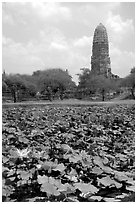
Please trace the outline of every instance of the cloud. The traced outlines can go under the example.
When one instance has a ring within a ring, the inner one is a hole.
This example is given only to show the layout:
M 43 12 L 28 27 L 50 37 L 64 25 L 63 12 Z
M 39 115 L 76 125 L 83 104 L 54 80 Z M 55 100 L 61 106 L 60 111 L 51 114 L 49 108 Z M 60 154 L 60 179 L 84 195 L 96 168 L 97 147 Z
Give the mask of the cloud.
M 10 38 L 8 38 L 4 36 L 2 36 L 2 42 L 3 46 L 5 46 L 12 43 L 14 41 Z
M 109 10 L 108 17 L 108 18 L 106 22 L 106 26 L 107 26 L 111 37 L 113 42 L 120 42 L 126 39 L 127 36 L 132 35 L 134 34 L 134 30 L 133 21 L 132 19 L 126 19 L 125 21 L 123 20 L 122 19 L 120 15 L 115 15 L 110 11 Z
M 122 52 L 119 48 L 115 47 L 113 43 L 111 43 L 113 42 L 109 43 L 109 48 L 111 57 L 112 56 L 116 56 L 114 55 L 119 56 L 123 53 Z
M 104 1 L 102 5 L 103 9 L 102 7 L 103 11 L 104 9 L 110 12 L 111 11 L 113 11 L 116 10 L 119 6 L 120 8 L 121 2 L 110 2 L 104 3 Z
M 78 74 L 81 67 L 87 67 L 90 62 L 90 52 L 88 57 L 87 53 L 89 53 L 83 49 L 78 49 L 78 48 L 80 44 L 76 44 L 78 45 L 78 47 L 74 46 L 74 41 L 72 40 L 66 39 L 64 35 L 59 31 L 54 32 L 49 35 L 43 30 L 41 30 L 40 35 L 41 38 L 38 40 L 32 40 L 27 43 L 28 44 L 18 43 L 16 42 L 11 39 L 4 36 L 3 37 L 3 63 L 7 72 L 8 72 L 9 74 L 11 69 L 13 73 L 28 73 L 32 74 L 32 72 L 38 69 L 53 68 L 58 68 L 56 67 L 64 68 L 62 69 L 68 68 L 70 73 L 77 82 L 77 78 L 76 74 Z M 90 38 L 84 36 L 84 37 L 78 39 L 77 38 L 75 42 L 80 42 L 83 47 L 85 41 L 85 47 L 86 49 L 86 45 L 90 50 L 90 46 L 88 44 Z
M 37 2 L 33 1 L 32 3 L 31 1 L 32 7 L 35 11 L 40 17 L 45 18 L 53 17 L 55 21 L 58 18 L 63 20 L 63 18 L 68 19 L 72 18 L 71 17 L 71 13 L 69 9 L 70 8 L 64 7 L 66 6 L 62 6 L 58 3 L 52 2 L 48 3 L 50 2 L 45 3 L 47 2 Z
M 55 28 L 53 29 L 51 28 L 47 30 L 45 29 L 41 30 L 40 32 L 40 36 L 39 43 L 38 47 L 40 47 L 44 50 L 45 50 L 45 46 L 47 51 L 51 51 L 55 49 L 57 51 L 64 51 L 69 49 L 69 46 L 67 40 L 64 35 L 59 29 Z M 43 46 L 44 44 L 44 48 Z
M 74 21 L 76 18 L 77 20 L 77 22 L 81 22 L 82 23 L 86 26 L 89 26 L 94 29 L 100 22 L 104 24 L 105 24 L 108 17 L 108 13 L 109 11 L 112 12 L 116 10 L 120 5 L 120 2 L 88 2 L 89 3 L 84 3 L 76 9 L 76 13 Z
M 28 50 L 29 46 L 23 45 L 22 43 L 18 43 L 9 38 L 6 38 L 4 35 L 2 40 L 3 44 L 3 48 L 2 57 L 3 64 L 5 68 L 6 71 L 10 73 L 11 71 L 9 70 L 12 70 L 13 73 L 32 73 L 32 71 L 36 70 L 36 67 L 43 67 L 44 65 L 43 61 L 38 56 L 33 53 L 33 50 L 29 49 Z
M 2 11 L 3 13 L 3 24 L 8 26 L 8 24 L 13 25 L 15 24 L 17 26 L 30 26 L 34 28 L 34 26 L 38 28 L 39 28 L 40 25 L 46 26 L 44 24 L 45 22 L 48 27 L 52 24 L 56 25 L 58 23 L 71 20 L 72 18 L 71 12 L 69 8 L 65 6 L 62 6 L 61 3 L 53 2 L 44 2 L 33 1 L 29 2 L 11 2 L 3 3 Z
M 122 21 L 121 17 L 119 16 L 121 15 L 113 15 L 111 11 L 108 13 L 108 18 L 106 23 L 108 23 L 106 24 L 112 28 L 110 29 L 114 29 L 112 30 L 116 33 L 122 32 L 121 33 L 125 32 L 126 29 L 127 31 L 130 27 L 131 30 L 134 30 L 133 25 L 133 21 L 130 19 L 126 19 L 126 21 Z
M 27 55 L 28 53 L 24 46 L 20 43 L 18 43 L 14 42 L 11 38 L 6 38 L 8 37 L 3 36 L 2 43 L 3 41 L 3 54 L 5 54 L 12 57 L 15 55 L 15 56 L 20 55 Z
M 128 51 L 121 51 L 118 47 L 117 48 L 114 44 L 110 43 L 110 53 L 111 65 L 112 73 L 119 75 L 120 77 L 124 77 L 129 74 L 132 67 L 135 66 L 135 56 L 134 52 Z
M 92 38 L 92 36 L 88 37 L 89 36 L 84 36 L 80 38 L 75 40 L 74 42 L 74 46 L 79 47 L 83 47 L 88 45 L 89 46 L 91 44 L 93 36 Z
M 67 49 L 67 45 L 55 42 L 51 42 L 50 48 L 52 49 L 53 48 L 59 50 L 66 50 Z
M 2 14 L 2 19 L 3 23 L 10 25 L 13 25 L 11 26 L 15 25 L 15 22 L 12 16 L 13 15 L 7 14 L 3 9 Z

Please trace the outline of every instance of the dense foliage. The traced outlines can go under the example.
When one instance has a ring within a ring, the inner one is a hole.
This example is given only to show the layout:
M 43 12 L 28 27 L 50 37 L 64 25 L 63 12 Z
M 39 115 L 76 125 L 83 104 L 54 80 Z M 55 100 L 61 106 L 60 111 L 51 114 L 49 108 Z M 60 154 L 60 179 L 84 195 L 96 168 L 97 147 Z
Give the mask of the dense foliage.
M 69 75 L 68 70 L 63 70 L 58 68 L 56 69 L 49 69 L 41 71 L 41 70 L 36 71 L 31 75 L 22 75 L 18 74 L 12 75 L 8 75 L 4 73 L 2 79 L 2 86 L 3 96 L 6 91 L 11 94 L 14 102 L 21 101 L 25 98 L 34 98 L 36 96 L 37 99 L 41 98 L 42 99 L 47 99 L 51 100 L 55 98 L 57 99 L 70 98 L 80 98 L 78 99 L 86 98 L 93 99 L 95 95 L 95 97 L 99 96 L 99 100 L 103 100 L 102 101 L 110 99 L 121 93 L 121 89 L 126 88 L 126 90 L 130 90 L 131 94 L 131 98 L 135 98 L 135 68 L 132 68 L 131 73 L 127 77 L 123 78 L 111 79 L 104 77 L 100 75 L 93 75 L 90 69 L 86 68 L 82 68 L 80 74 L 78 74 L 79 78 L 79 83 L 77 87 L 74 81 L 73 81 L 71 76 Z
M 7 92 L 8 91 L 11 95 L 13 97 L 13 101 L 15 102 L 19 101 L 22 97 L 23 96 L 27 95 L 28 96 L 35 96 L 36 92 L 36 84 L 32 82 L 31 77 L 27 75 L 22 75 L 16 74 L 14 75 L 5 75 L 2 79 L 2 87 L 3 93 Z
M 132 98 L 135 98 L 134 94 L 135 90 L 135 68 L 133 68 L 131 69 L 131 73 L 127 76 L 123 78 L 108 78 L 104 77 L 101 75 L 93 75 L 92 71 L 90 69 L 86 68 L 82 68 L 81 71 L 82 71 L 80 75 L 79 73 L 79 81 L 78 90 L 85 93 L 83 94 L 86 95 L 96 94 L 96 96 L 98 92 L 102 97 L 102 101 L 104 101 L 107 94 L 107 93 L 112 92 L 119 94 L 121 89 L 121 88 L 125 87 L 130 89 L 132 96 Z
M 107 93 L 109 93 L 109 91 L 116 91 L 118 90 L 118 86 L 117 86 L 119 79 L 110 79 L 105 77 L 101 75 L 93 75 L 91 71 L 87 68 L 83 68 L 81 74 L 79 74 L 79 83 L 78 88 L 79 90 L 83 90 L 84 93 L 86 93 L 86 95 L 97 94 L 98 92 L 101 96 L 103 102 L 104 101 Z
M 120 201 L 131 197 L 134 201 L 135 183 L 135 106 L 132 105 L 117 105 L 113 106 L 97 106 L 81 107 L 61 106 L 23 107 L 3 108 L 3 122 L 2 133 L 3 155 L 2 159 L 3 163 L 3 201 L 28 201 L 32 202 L 49 201 L 65 201 L 69 202 L 74 201 Z
M 56 93 L 59 89 L 61 92 L 66 90 L 67 89 L 73 89 L 75 87 L 75 83 L 72 81 L 72 77 L 69 75 L 67 70 L 65 71 L 64 71 L 61 69 L 47 69 L 49 70 L 34 72 L 33 75 L 35 78 L 38 87 L 40 92 L 45 92 L 43 91 L 47 90 L 47 87 L 51 87 L 52 91 L 52 92 Z
M 120 86 L 123 87 L 128 87 L 131 93 L 132 98 L 135 99 L 135 68 L 134 66 L 131 70 L 130 74 L 126 77 L 121 80 Z
M 20 96 L 25 97 L 25 96 L 29 98 L 30 96 L 32 97 L 36 96 L 37 91 L 41 94 L 49 95 L 49 99 L 58 92 L 58 94 L 63 98 L 63 94 L 67 91 L 73 91 L 76 87 L 75 83 L 72 81 L 72 77 L 69 74 L 67 70 L 65 71 L 61 69 L 46 69 L 48 70 L 38 71 L 35 72 L 31 75 L 22 75 L 18 74 L 12 75 L 3 74 L 2 81 L 3 94 L 6 90 L 10 91 L 11 94 L 13 98 L 14 102 L 21 100 Z

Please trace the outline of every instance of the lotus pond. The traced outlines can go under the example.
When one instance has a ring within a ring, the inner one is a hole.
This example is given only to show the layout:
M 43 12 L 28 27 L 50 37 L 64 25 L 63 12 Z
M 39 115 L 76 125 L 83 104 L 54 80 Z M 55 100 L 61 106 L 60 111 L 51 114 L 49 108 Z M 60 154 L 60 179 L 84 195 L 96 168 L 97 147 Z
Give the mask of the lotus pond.
M 48 201 L 75 202 L 94 202 L 130 201 L 134 201 L 135 183 L 135 105 L 128 105 L 120 104 L 109 106 L 105 105 L 81 106 L 53 106 L 49 105 L 43 106 L 19 107 L 21 106 L 3 108 L 2 119 L 2 158 L 3 168 L 2 172 L 3 178 L 2 198 L 4 202 L 44 202 Z

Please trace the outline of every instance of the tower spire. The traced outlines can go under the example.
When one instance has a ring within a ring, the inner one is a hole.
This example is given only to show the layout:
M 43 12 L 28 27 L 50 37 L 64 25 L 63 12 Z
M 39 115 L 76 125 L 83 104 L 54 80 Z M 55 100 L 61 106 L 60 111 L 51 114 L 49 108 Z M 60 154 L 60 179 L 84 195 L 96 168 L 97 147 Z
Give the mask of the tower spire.
M 93 42 L 92 49 L 91 65 L 91 69 L 92 73 L 96 74 L 97 75 L 104 75 L 105 77 L 109 77 L 111 74 L 111 64 L 109 54 L 109 47 L 107 31 L 105 27 L 101 22 L 96 28 L 94 32 Z

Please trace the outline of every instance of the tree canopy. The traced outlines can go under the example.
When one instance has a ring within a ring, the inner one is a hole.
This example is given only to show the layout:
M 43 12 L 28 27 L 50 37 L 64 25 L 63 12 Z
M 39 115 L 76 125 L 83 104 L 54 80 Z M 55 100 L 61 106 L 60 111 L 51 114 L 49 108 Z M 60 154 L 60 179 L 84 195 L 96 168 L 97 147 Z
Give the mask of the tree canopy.
M 10 74 L 8 75 L 4 73 L 3 77 L 2 78 L 2 90 L 3 92 L 7 90 L 11 92 L 15 103 L 17 101 L 20 94 L 22 94 L 22 96 L 27 95 L 31 97 L 37 96 L 37 92 L 39 96 L 40 95 L 44 95 L 49 97 L 49 100 L 52 100 L 52 97 L 58 95 L 62 100 L 66 92 L 82 93 L 82 97 L 89 95 L 94 95 L 99 93 L 102 97 L 102 100 L 105 100 L 105 94 L 106 94 L 112 91 L 116 92 L 121 87 L 127 87 L 130 89 L 132 97 L 134 98 L 135 86 L 135 68 L 134 66 L 131 70 L 130 74 L 126 77 L 122 79 L 119 79 L 107 78 L 100 75 L 93 75 L 90 69 L 86 68 L 81 69 L 82 73 L 78 74 L 79 78 L 79 83 L 77 87 L 75 83 L 72 79 L 67 70 L 63 70 L 59 68 L 53 69 L 39 70 L 35 71 L 32 75 Z
M 128 87 L 131 92 L 132 97 L 135 98 L 134 91 L 135 93 L 135 67 L 133 67 L 130 72 L 130 74 L 121 80 L 120 86 L 123 87 Z
M 49 70 L 45 70 L 41 71 L 39 70 L 35 72 L 31 75 L 23 75 L 17 74 L 11 75 L 4 75 L 2 82 L 3 90 L 4 92 L 7 88 L 10 90 L 14 100 L 14 102 L 16 102 L 20 93 L 24 91 L 24 94 L 27 94 L 31 96 L 35 96 L 37 92 L 41 93 L 42 94 L 49 94 L 50 97 L 57 92 L 60 92 L 61 97 L 63 93 L 67 90 L 72 90 L 77 87 L 76 86 L 74 82 L 73 83 L 72 78 L 68 73 L 68 71 L 65 71 L 61 69 L 47 69 Z
M 105 98 L 105 94 L 111 90 L 116 90 L 117 88 L 117 83 L 118 79 L 110 79 L 105 77 L 101 75 L 93 75 L 91 71 L 87 68 L 81 68 L 82 72 L 83 73 L 79 74 L 79 83 L 78 88 L 83 90 L 85 93 L 87 90 L 87 93 L 92 94 L 97 93 L 97 92 L 101 94 L 102 95 L 102 99 L 104 102 Z
M 33 76 L 36 78 L 38 86 L 40 92 L 44 92 L 49 86 L 52 90 L 52 92 L 56 93 L 58 90 L 63 91 L 65 91 L 67 89 L 72 89 L 76 87 L 75 83 L 72 81 L 72 77 L 68 74 L 68 72 L 61 69 L 49 69 L 47 70 L 41 71 L 36 74 L 34 72 Z

